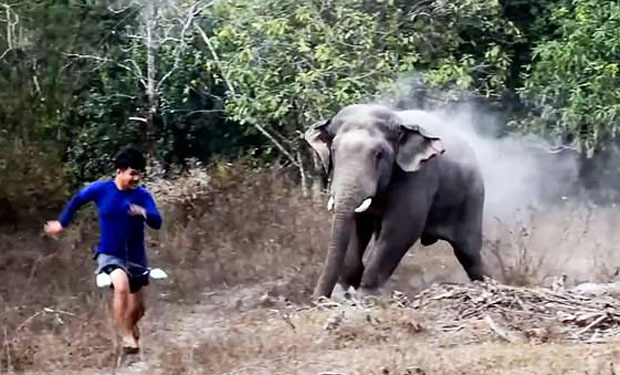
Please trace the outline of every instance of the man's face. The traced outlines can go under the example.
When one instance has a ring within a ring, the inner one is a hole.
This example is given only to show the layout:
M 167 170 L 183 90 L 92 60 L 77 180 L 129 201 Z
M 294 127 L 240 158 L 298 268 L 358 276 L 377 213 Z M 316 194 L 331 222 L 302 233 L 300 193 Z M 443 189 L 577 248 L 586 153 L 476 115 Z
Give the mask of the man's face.
M 133 189 L 137 186 L 140 181 L 141 177 L 141 172 L 135 169 L 129 167 L 123 170 L 117 168 L 117 178 L 120 184 L 123 189 Z

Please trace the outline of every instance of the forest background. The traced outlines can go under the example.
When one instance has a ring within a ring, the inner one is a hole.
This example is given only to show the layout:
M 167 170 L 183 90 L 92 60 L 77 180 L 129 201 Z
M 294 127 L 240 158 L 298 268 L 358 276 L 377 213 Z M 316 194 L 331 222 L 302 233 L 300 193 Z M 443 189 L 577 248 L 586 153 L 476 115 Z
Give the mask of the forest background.
M 78 185 L 111 174 L 110 159 L 120 146 L 132 143 L 144 148 L 163 174 L 191 164 L 240 163 L 256 168 L 278 166 L 304 188 L 320 178 L 301 134 L 308 125 L 331 116 L 346 104 L 377 101 L 399 108 L 451 109 L 465 103 L 494 118 L 493 133 L 498 136 L 515 133 L 537 134 L 551 145 L 579 153 L 583 187 L 619 189 L 617 163 L 611 163 L 617 153 L 620 101 L 618 62 L 620 58 L 620 4 L 608 0 L 505 0 L 418 0 L 329 0 L 300 2 L 291 0 L 158 1 L 114 1 L 0 1 L 0 222 L 15 223 L 23 210 L 31 213 L 58 206 Z

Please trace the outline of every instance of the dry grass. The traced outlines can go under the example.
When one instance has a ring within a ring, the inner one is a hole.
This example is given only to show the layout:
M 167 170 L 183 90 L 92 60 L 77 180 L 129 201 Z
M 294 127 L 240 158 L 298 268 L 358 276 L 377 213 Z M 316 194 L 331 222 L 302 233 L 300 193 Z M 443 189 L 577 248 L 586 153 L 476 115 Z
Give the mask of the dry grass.
M 89 266 L 88 258 L 75 249 L 63 249 L 60 243 L 40 237 L 34 230 L 16 235 L 0 234 L 0 275 L 0 341 L 2 345 L 0 364 L 3 369 L 21 370 L 52 360 L 71 362 L 75 357 L 92 356 L 93 352 L 109 344 L 108 336 L 97 325 L 104 320 L 98 318 L 98 292 L 89 287 L 91 282 L 88 272 L 78 272 Z M 85 343 L 93 343 L 91 348 Z
M 614 223 L 620 219 L 620 212 L 613 207 L 595 207 L 589 204 L 567 203 L 563 206 L 558 206 L 547 209 L 539 209 L 529 208 L 509 222 L 495 218 L 489 219 L 485 229 L 485 243 L 484 248 L 485 256 L 497 271 L 494 276 L 498 279 L 510 284 L 528 286 L 544 284 L 549 285 L 553 277 L 565 275 L 570 285 L 586 281 L 608 282 L 616 277 L 620 268 L 620 255 L 615 251 L 616 245 L 620 239 L 620 234 L 615 228 Z
M 433 336 L 425 327 L 436 319 L 436 312 L 380 306 L 369 309 L 345 310 L 345 318 L 337 329 L 325 330 L 326 323 L 333 320 L 341 311 L 309 308 L 309 296 L 320 269 L 329 233 L 329 216 L 322 203 L 303 198 L 295 185 L 278 171 L 257 171 L 220 164 L 209 169 L 209 187 L 182 180 L 184 194 L 161 204 L 166 222 L 163 231 L 149 233 L 150 262 L 171 272 L 169 280 L 150 287 L 150 306 L 144 332 L 146 343 L 161 343 L 148 346 L 145 355 L 163 374 L 228 373 L 372 374 L 499 373 L 519 374 L 544 373 L 573 373 L 569 363 L 585 351 L 592 351 L 593 363 L 607 363 L 599 366 L 584 361 L 579 368 L 591 374 L 611 374 L 607 360 L 610 346 L 582 347 L 554 342 L 538 346 L 497 343 L 489 331 L 469 332 L 469 341 L 454 342 Z M 36 230 L 0 233 L 0 373 L 11 371 L 50 370 L 66 371 L 85 368 L 111 369 L 114 358 L 110 321 L 105 317 L 105 292 L 94 288 L 89 247 L 96 239 L 96 224 L 92 213 L 84 212 L 60 242 L 41 237 L 38 229 L 44 221 L 34 223 Z M 567 207 L 541 212 L 532 210 L 517 221 L 487 221 L 485 257 L 494 268 L 498 279 L 512 284 L 533 285 L 548 283 L 550 276 L 566 274 L 573 283 L 586 280 L 605 281 L 615 277 L 620 263 L 613 249 L 620 235 L 614 226 L 619 214 L 610 208 Z M 447 245 L 441 244 L 426 248 L 417 246 L 407 255 L 386 289 L 398 289 L 411 296 L 435 282 L 466 282 L 466 277 Z M 212 289 L 214 296 L 203 294 Z
M 214 285 L 236 285 L 242 283 L 264 282 L 279 279 L 294 280 L 298 290 L 291 290 L 288 297 L 298 300 L 307 296 L 313 286 L 312 281 L 319 271 L 324 245 L 328 239 L 327 214 L 317 214 L 317 208 L 310 200 L 302 198 L 296 187 L 288 181 L 286 177 L 277 173 L 256 173 L 220 166 L 212 174 L 211 188 L 208 192 L 196 195 L 192 201 L 170 207 L 165 210 L 166 228 L 153 236 L 154 261 L 166 265 L 174 265 L 174 283 L 179 287 L 174 291 L 183 297 L 185 292 Z
M 260 173 L 241 168 L 235 169 L 221 165 L 211 171 L 211 187 L 206 191 L 187 191 L 185 200 L 162 205 L 166 225 L 161 232 L 150 231 L 148 241 L 151 263 L 171 272 L 170 280 L 161 286 L 164 301 L 187 304 L 197 303 L 203 289 L 215 286 L 245 284 L 275 280 L 287 280 L 285 287 L 288 298 L 294 301 L 307 301 L 322 259 L 321 250 L 327 238 L 326 227 L 321 221 L 328 218 L 317 214 L 312 203 L 302 198 L 292 183 L 277 173 Z M 104 292 L 94 289 L 92 273 L 93 266 L 89 249 L 96 240 L 96 223 L 92 210 L 83 210 L 75 225 L 69 228 L 60 241 L 42 237 L 39 229 L 45 220 L 35 223 L 37 228 L 17 233 L 0 233 L 0 341 L 0 369 L 24 370 L 41 366 L 79 368 L 85 363 L 96 366 L 109 360 L 112 341 L 104 310 Z M 67 312 L 71 315 L 45 312 L 44 308 Z
M 379 303 L 361 306 L 337 305 L 327 309 L 311 308 L 295 311 L 282 307 L 277 312 L 261 308 L 218 323 L 218 330 L 195 341 L 190 340 L 170 346 L 160 356 L 163 374 L 410 374 L 471 374 L 542 374 L 555 373 L 612 375 L 617 368 L 618 344 L 577 345 L 553 341 L 543 344 L 532 342 L 508 344 L 498 339 L 483 321 L 468 328 L 469 335 L 458 335 L 437 332 L 431 314 L 440 314 L 442 310 L 418 309 Z M 282 311 L 288 311 L 286 318 L 281 317 Z

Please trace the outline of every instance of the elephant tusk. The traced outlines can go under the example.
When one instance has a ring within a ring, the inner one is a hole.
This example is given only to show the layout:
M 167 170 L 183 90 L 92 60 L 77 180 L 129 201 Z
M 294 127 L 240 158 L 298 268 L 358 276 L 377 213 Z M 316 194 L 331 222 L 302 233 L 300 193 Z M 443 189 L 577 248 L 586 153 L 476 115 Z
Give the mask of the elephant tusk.
M 332 211 L 334 207 L 335 201 L 333 196 L 330 196 L 327 206 L 327 210 L 331 212 Z
M 355 211 L 357 213 L 365 212 L 370 206 L 372 202 L 372 198 L 367 198 L 367 199 L 363 201 L 361 205 L 356 208 Z

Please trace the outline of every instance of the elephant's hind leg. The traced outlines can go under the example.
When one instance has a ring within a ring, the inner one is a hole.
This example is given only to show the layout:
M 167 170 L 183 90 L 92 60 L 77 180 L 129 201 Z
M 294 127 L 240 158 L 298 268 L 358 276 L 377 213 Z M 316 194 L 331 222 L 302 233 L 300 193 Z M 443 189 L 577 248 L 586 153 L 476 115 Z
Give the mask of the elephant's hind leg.
M 455 231 L 457 238 L 447 240 L 453 247 L 455 255 L 467 274 L 470 280 L 482 280 L 484 276 L 488 276 L 487 270 L 481 257 L 482 237 L 482 214 L 484 197 L 480 194 L 472 194 L 466 202 L 464 208 L 463 215 L 459 221 L 460 227 Z
M 461 242 L 450 241 L 450 243 L 453 248 L 455 255 L 467 274 L 471 281 L 482 280 L 487 274 L 480 252 L 481 244 L 480 246 L 481 241 L 471 238 Z M 471 237 L 475 237 L 475 235 L 470 235 Z

